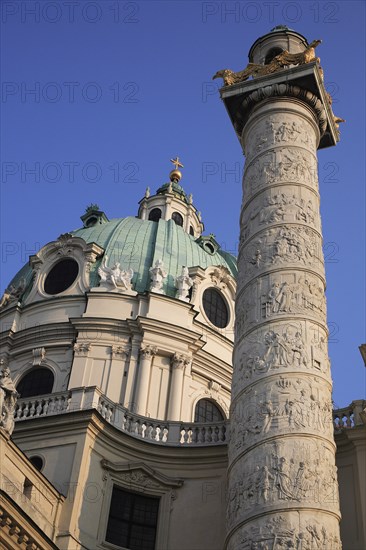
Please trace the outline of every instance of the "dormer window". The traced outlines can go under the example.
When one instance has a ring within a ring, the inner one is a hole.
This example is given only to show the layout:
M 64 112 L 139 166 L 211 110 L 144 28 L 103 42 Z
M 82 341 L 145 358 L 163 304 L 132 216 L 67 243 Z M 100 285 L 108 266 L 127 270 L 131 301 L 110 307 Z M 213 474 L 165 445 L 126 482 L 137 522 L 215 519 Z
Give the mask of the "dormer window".
M 98 220 L 97 217 L 91 216 L 93 217 L 91 217 L 85 222 L 85 226 L 88 227 L 90 227 L 96 224 Z
M 178 212 L 173 212 L 172 216 L 172 220 L 179 226 L 183 226 L 183 219 L 182 215 Z
M 162 212 L 160 208 L 155 208 L 150 211 L 148 219 L 151 221 L 157 222 L 160 220 L 162 216 Z
M 212 255 L 216 253 L 220 247 L 215 238 L 213 234 L 208 235 L 210 236 L 203 236 L 199 237 L 196 241 L 208 254 Z
M 107 217 L 104 212 L 100 210 L 98 204 L 92 204 L 87 207 L 84 215 L 79 218 L 83 221 L 84 227 L 90 228 L 97 224 L 101 224 L 105 223 L 109 221 Z

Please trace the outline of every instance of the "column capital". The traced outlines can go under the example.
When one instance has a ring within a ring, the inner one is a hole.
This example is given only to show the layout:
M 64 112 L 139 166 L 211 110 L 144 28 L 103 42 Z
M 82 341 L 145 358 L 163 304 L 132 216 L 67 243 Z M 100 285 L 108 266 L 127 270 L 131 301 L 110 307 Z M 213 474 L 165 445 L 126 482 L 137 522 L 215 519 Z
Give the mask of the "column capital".
M 124 358 L 128 356 L 131 350 L 130 348 L 122 345 L 112 345 L 110 349 L 110 353 L 112 357 L 121 356 L 119 357 Z
M 142 344 L 140 348 L 140 354 L 143 359 L 146 358 L 151 358 L 155 355 L 157 354 L 158 350 L 157 346 L 155 346 L 148 344 Z
M 187 355 L 183 354 L 178 354 L 180 353 L 175 352 L 171 359 L 171 364 L 173 368 L 174 369 L 178 369 L 183 370 L 191 361 L 191 357 Z

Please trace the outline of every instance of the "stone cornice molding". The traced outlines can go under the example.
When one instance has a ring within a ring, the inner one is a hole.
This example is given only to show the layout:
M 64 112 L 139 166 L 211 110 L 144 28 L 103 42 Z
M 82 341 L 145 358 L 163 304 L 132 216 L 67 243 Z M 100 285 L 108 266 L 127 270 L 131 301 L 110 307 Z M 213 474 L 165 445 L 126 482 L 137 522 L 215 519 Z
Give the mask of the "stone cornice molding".
M 140 333 L 148 334 L 153 337 L 156 336 L 159 342 L 159 348 L 170 354 L 171 346 L 169 351 L 169 343 L 173 340 L 176 342 L 180 342 L 186 347 L 188 343 L 190 349 L 194 350 L 202 348 L 205 344 L 202 340 L 202 334 L 178 325 L 171 324 L 157 319 L 152 319 L 144 317 L 138 317 L 132 322 L 136 323 L 140 330 Z M 184 302 L 180 302 L 185 306 Z M 176 299 L 175 302 L 179 302 Z

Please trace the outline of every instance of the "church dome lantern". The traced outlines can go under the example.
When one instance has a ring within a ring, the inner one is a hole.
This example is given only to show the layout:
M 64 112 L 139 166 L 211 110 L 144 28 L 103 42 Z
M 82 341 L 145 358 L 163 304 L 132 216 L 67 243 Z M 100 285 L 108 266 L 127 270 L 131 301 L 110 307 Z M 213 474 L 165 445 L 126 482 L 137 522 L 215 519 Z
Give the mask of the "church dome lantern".
M 140 202 L 138 214 L 139 219 L 157 222 L 161 219 L 165 221 L 173 220 L 175 224 L 182 227 L 185 232 L 196 238 L 200 237 L 204 229 L 204 224 L 202 223 L 201 214 L 197 210 L 193 204 L 193 198 L 192 194 L 187 194 L 180 183 L 183 176 L 180 168 L 184 167 L 180 161 L 179 156 L 170 160 L 174 164 L 174 168 L 169 175 L 169 181 L 158 188 L 155 195 L 151 195 L 149 186 L 146 190 L 144 198 Z

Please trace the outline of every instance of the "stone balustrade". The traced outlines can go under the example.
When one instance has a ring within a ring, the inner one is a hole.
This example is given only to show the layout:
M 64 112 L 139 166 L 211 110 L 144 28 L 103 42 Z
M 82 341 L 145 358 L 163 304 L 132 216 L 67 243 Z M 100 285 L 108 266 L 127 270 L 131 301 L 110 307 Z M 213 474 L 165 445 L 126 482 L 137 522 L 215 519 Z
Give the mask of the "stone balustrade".
M 348 429 L 353 428 L 357 426 L 362 425 L 366 422 L 366 401 L 362 400 L 355 400 L 347 407 L 342 408 L 333 410 L 333 418 L 334 428 L 336 433 L 343 429 Z
M 156 444 L 161 444 L 171 446 L 195 446 L 220 445 L 227 444 L 228 422 L 204 423 L 188 423 L 176 421 L 168 421 L 153 419 L 133 413 L 120 405 L 114 403 L 104 396 L 97 386 L 96 387 L 78 388 L 63 392 L 30 398 L 22 398 L 18 400 L 15 412 L 15 422 L 22 421 L 33 418 L 49 416 L 53 414 L 62 414 L 82 410 L 96 409 L 105 420 L 116 428 L 134 437 Z
M 29 398 L 18 399 L 15 411 L 15 420 L 20 421 L 36 417 L 49 416 L 53 414 L 61 414 L 69 411 L 70 392 L 60 392 L 49 395 L 40 396 Z

